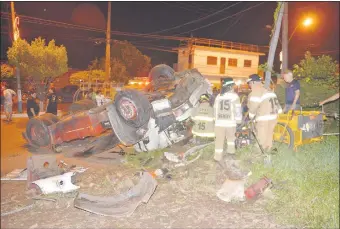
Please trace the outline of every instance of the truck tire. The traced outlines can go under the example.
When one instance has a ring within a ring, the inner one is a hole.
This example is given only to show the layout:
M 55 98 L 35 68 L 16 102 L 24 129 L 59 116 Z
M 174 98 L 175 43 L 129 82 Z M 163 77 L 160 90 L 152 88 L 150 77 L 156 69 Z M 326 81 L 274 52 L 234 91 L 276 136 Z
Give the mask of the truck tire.
M 96 105 L 94 101 L 87 99 L 83 99 L 85 100 L 80 100 L 75 102 L 70 105 L 69 109 L 69 113 L 76 113 L 76 112 L 89 110 L 95 107 L 96 107 Z
M 49 117 L 44 118 L 43 116 L 41 117 L 33 118 L 28 121 L 26 128 L 26 135 L 34 146 L 39 147 L 46 147 L 51 146 L 51 138 L 49 134 L 48 126 L 53 125 L 51 124 L 56 123 Z
M 174 75 L 175 73 L 174 69 L 169 66 L 164 64 L 160 64 L 152 68 L 150 72 L 149 73 L 149 80 L 153 83 L 153 87 L 155 91 L 156 90 L 160 87 L 165 84 L 169 84 L 176 79 Z
M 138 128 L 142 126 L 149 121 L 151 115 L 152 107 L 146 96 L 144 96 L 141 92 L 134 90 L 126 90 L 120 92 L 116 94 L 115 101 L 115 107 L 119 116 L 131 127 Z

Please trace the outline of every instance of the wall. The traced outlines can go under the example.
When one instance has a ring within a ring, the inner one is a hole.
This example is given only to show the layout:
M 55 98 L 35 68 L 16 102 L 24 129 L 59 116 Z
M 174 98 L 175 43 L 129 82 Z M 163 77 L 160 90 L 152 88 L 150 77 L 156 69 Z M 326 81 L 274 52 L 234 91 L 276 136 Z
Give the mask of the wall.
M 185 48 L 179 48 L 178 52 L 178 56 L 177 69 L 175 70 L 180 71 L 181 71 L 185 70 L 189 68 L 189 50 L 186 46 Z
M 233 50 L 229 51 L 225 49 L 224 50 L 220 48 L 202 47 L 194 46 L 194 68 L 196 68 L 204 75 L 225 76 L 229 76 L 239 78 L 246 78 L 250 75 L 258 72 L 259 58 L 260 53 L 256 53 L 237 51 Z M 221 57 L 226 57 L 226 62 L 225 73 L 220 75 L 220 69 Z M 207 56 L 212 56 L 217 57 L 217 65 L 207 65 Z M 232 67 L 228 66 L 228 58 L 234 58 L 238 60 L 237 67 Z M 251 60 L 252 62 L 251 67 L 244 67 L 244 60 Z

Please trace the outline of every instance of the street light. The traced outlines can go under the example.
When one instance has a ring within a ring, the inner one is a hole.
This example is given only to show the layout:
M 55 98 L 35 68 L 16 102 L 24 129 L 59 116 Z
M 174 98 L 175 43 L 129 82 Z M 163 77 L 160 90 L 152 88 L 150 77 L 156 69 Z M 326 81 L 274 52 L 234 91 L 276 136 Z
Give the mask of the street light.
M 288 41 L 289 42 L 295 33 L 298 27 L 302 25 L 305 27 L 308 27 L 313 24 L 313 19 L 309 17 L 305 19 L 304 19 L 303 23 L 297 25 L 295 28 Z

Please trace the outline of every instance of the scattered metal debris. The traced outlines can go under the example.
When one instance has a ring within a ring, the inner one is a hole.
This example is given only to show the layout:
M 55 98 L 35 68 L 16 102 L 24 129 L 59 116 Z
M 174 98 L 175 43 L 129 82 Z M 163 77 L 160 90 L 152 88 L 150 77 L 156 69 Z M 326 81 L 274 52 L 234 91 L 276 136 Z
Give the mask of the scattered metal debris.
M 103 197 L 95 196 L 79 193 L 74 202 L 75 207 L 92 213 L 105 216 L 122 217 L 131 216 L 135 210 L 142 202 L 147 203 L 151 197 L 155 190 L 157 186 L 157 182 L 148 172 L 143 172 L 140 180 L 138 184 L 125 193 L 115 196 Z
M 79 186 L 74 186 L 76 185 L 72 184 L 71 177 L 75 175 L 77 173 L 75 172 L 69 172 L 62 175 L 61 175 L 50 177 L 45 179 L 37 180 L 31 183 L 38 185 L 37 186 L 39 187 L 43 194 L 48 194 L 57 192 L 61 192 L 66 193 L 74 191 L 80 188 Z
M 216 194 L 218 198 L 226 202 L 237 201 L 243 201 L 245 200 L 245 196 L 244 191 L 245 180 L 231 180 L 227 179 L 222 186 L 217 192 Z

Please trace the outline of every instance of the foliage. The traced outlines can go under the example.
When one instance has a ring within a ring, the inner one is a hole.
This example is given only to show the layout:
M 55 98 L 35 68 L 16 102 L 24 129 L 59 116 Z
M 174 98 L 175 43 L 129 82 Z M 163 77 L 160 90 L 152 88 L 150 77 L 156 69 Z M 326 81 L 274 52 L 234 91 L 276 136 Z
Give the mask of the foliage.
M 283 2 L 277 2 L 277 6 L 274 13 L 273 18 L 274 18 L 274 22 L 272 28 L 271 34 L 270 36 L 272 37 L 274 33 L 275 30 L 274 30 L 276 26 L 275 27 L 277 19 L 282 5 L 283 5 Z
M 113 59 L 117 59 L 121 61 L 125 65 L 127 70 L 130 77 L 142 77 L 146 75 L 149 71 L 151 67 L 151 59 L 145 55 L 142 54 L 135 46 L 130 43 L 126 41 L 122 42 L 115 42 L 111 47 L 111 56 Z
M 9 62 L 11 65 L 18 66 L 22 75 L 25 77 L 32 77 L 35 82 L 44 81 L 49 82 L 58 76 L 68 71 L 67 61 L 68 63 L 66 48 L 63 46 L 57 46 L 54 40 L 51 40 L 46 46 L 45 40 L 39 37 L 34 40 L 30 44 L 25 40 L 19 39 L 15 41 L 12 47 L 10 47 L 7 53 Z
M 305 57 L 298 65 L 293 65 L 293 72 L 295 77 L 304 81 L 311 84 L 320 86 L 322 85 L 326 85 L 330 87 L 337 88 L 339 87 L 339 66 L 337 62 L 333 60 L 330 56 L 325 55 L 319 56 L 316 58 L 313 57 L 310 52 L 306 52 Z
M 1 79 L 4 78 L 14 78 L 14 68 L 11 66 L 7 64 L 1 64 Z
M 283 224 L 307 228 L 339 228 L 339 138 L 334 136 L 329 136 L 321 143 L 316 143 L 300 146 L 298 154 L 288 149 L 283 145 L 276 144 L 277 147 L 280 146 L 277 154 L 272 156 L 272 166 L 265 166 L 262 161 L 254 162 L 251 166 L 252 176 L 250 177 L 249 184 L 255 182 L 265 175 L 272 180 L 275 188 L 271 189 L 276 197 L 266 205 L 268 211 L 274 214 L 279 222 Z M 243 160 L 253 159 L 249 149 L 245 149 L 239 152 Z
M 125 66 L 123 63 L 123 62 L 116 58 L 112 59 L 111 60 L 110 66 L 111 68 L 111 72 L 110 81 L 121 82 L 125 83 L 129 80 L 129 76 Z M 88 68 L 89 70 L 93 70 L 93 69 L 105 71 L 105 58 L 101 58 L 99 61 L 96 57 L 96 59 L 92 61 Z
M 76 72 L 70 75 L 70 83 L 73 84 L 78 85 L 81 80 L 85 82 L 86 82 L 89 80 L 94 82 L 98 81 L 99 82 L 103 82 L 105 79 L 105 72 L 101 70 L 99 70 L 93 69 L 95 70 L 82 71 Z
M 267 62 L 263 64 L 261 64 L 258 66 L 258 70 L 263 71 L 261 72 L 265 72 L 269 69 L 268 68 Z M 272 75 L 276 76 L 279 74 L 277 73 L 272 69 L 271 71 Z
M 338 92 L 338 88 L 331 88 L 330 89 L 328 85 L 315 85 L 308 83 L 304 81 L 300 81 L 300 102 L 303 108 L 304 107 L 318 105 L 319 102 L 328 98 Z M 275 89 L 275 93 L 276 93 L 278 98 L 281 105 L 284 106 L 285 100 L 285 88 L 286 84 L 285 83 L 281 85 L 277 85 Z M 339 100 L 336 101 L 325 105 L 324 108 L 326 112 L 334 112 L 338 111 L 339 107 Z M 320 108 L 313 108 L 314 110 L 317 109 L 321 110 L 321 106 Z M 304 108 L 302 109 L 306 110 L 308 109 Z
M 126 41 L 123 42 L 117 41 L 111 45 L 111 75 L 110 79 L 114 81 L 121 82 L 127 82 L 130 78 L 137 77 L 142 77 L 147 75 L 151 67 L 151 59 L 145 55 L 144 55 L 134 46 L 130 43 Z M 93 60 L 89 66 L 89 70 L 94 69 L 99 69 L 105 71 L 105 57 L 101 57 L 103 58 Z

